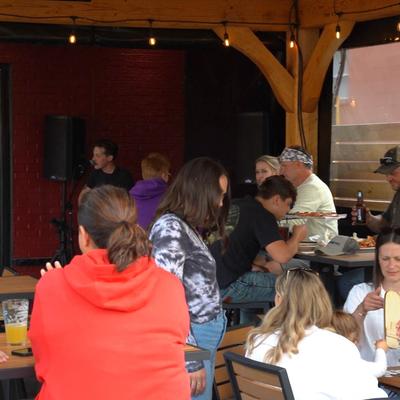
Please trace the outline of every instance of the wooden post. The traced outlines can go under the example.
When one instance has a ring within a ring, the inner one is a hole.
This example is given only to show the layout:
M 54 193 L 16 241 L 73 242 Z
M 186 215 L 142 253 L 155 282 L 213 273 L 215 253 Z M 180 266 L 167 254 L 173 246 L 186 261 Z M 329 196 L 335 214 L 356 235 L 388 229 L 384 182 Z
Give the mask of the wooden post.
M 294 78 L 294 112 L 286 112 L 286 146 L 301 144 L 300 134 L 298 120 L 298 64 L 299 60 L 297 47 L 291 48 L 287 45 L 287 69 Z M 302 112 L 305 137 L 308 151 L 313 155 L 315 168 L 317 171 L 318 158 L 317 160 L 318 148 L 318 106 L 313 112 Z M 301 29 L 299 32 L 298 42 L 303 56 L 303 68 L 304 70 L 319 39 L 319 29 Z M 287 43 L 288 45 L 290 39 L 288 37 Z
M 327 71 L 335 52 L 350 34 L 354 26 L 354 21 L 340 21 L 341 35 L 340 39 L 336 39 L 335 32 L 336 24 L 329 24 L 324 27 L 321 36 L 318 29 L 303 29 L 299 30 L 298 45 L 303 55 L 303 79 L 301 104 L 306 146 L 313 156 L 316 172 L 318 163 L 318 102 L 325 77 Z M 292 49 L 287 44 L 287 68 L 294 78 L 294 112 L 286 112 L 286 145 L 301 144 L 298 119 L 298 52 L 296 47 Z M 287 37 L 287 43 L 289 43 L 289 37 Z

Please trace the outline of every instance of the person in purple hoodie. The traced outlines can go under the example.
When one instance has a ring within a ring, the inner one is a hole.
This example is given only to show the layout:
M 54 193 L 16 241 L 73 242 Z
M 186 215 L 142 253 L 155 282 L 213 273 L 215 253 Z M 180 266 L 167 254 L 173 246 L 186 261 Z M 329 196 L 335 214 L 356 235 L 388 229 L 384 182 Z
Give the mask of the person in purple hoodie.
M 170 176 L 170 162 L 167 157 L 159 153 L 149 153 L 141 162 L 142 176 L 143 180 L 138 181 L 129 192 L 132 197 L 134 198 L 138 214 L 138 223 L 142 228 L 146 230 L 151 222 L 155 215 L 155 212 L 167 188 L 167 183 Z

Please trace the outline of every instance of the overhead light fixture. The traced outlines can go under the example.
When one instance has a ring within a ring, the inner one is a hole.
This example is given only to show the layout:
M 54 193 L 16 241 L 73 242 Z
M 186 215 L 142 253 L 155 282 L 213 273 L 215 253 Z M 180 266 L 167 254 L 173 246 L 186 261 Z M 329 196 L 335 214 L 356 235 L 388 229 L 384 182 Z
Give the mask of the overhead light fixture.
M 68 42 L 71 44 L 76 44 L 77 40 L 77 38 L 75 32 L 75 25 L 77 17 L 73 16 L 71 16 L 71 19 L 73 24 L 72 29 L 68 38 Z
M 294 48 L 295 44 L 295 37 L 292 31 L 290 38 L 290 42 L 289 46 L 290 48 Z
M 157 42 L 155 37 L 153 33 L 153 29 L 152 26 L 153 24 L 153 20 L 151 19 L 149 19 L 149 22 L 150 28 L 148 42 L 150 46 L 155 46 Z
M 223 43 L 225 47 L 229 47 L 230 45 L 229 37 L 226 27 L 226 22 L 223 23 L 224 29 L 224 36 Z
M 339 23 L 336 25 L 336 39 L 340 39 L 341 35 L 341 29 Z

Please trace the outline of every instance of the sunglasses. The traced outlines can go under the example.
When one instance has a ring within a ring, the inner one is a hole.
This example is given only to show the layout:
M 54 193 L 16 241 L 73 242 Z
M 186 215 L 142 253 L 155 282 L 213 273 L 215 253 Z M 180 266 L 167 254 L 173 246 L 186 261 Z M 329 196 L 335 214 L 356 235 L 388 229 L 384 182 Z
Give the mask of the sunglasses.
M 300 272 L 311 273 L 317 276 L 319 276 L 319 273 L 311 268 L 307 267 L 293 267 L 295 268 L 291 268 L 286 271 L 286 278 L 289 276 L 290 272 Z
M 385 157 L 380 159 L 380 164 L 387 166 L 397 164 L 398 162 L 399 161 L 395 160 L 391 157 Z

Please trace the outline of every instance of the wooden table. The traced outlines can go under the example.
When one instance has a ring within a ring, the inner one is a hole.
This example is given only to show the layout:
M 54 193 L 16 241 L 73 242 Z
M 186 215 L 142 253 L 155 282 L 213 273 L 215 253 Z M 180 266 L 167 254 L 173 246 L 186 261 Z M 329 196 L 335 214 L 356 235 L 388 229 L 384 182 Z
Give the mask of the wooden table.
M 316 254 L 312 252 L 305 252 L 296 254 L 296 258 L 309 261 L 315 263 L 333 265 L 338 265 L 342 267 L 352 268 L 363 267 L 373 267 L 375 260 L 375 253 L 374 249 L 368 249 L 366 250 L 362 250 L 354 254 L 348 255 L 329 256 Z
M 6 353 L 10 357 L 9 360 L 3 363 L 0 363 L 0 380 L 16 379 L 20 378 L 31 377 L 35 375 L 34 370 L 34 360 L 33 356 L 25 357 L 15 356 L 11 354 L 12 350 L 21 348 L 29 346 L 12 346 L 7 344 L 6 341 L 5 333 L 0 333 L 0 350 Z
M 31 377 L 35 375 L 34 368 L 34 357 L 32 356 L 27 357 L 15 356 L 11 354 L 12 350 L 30 346 L 11 346 L 6 344 L 5 333 L 0 333 L 0 350 L 6 353 L 10 357 L 8 361 L 4 363 L 0 363 L 0 380 L 4 380 Z M 205 360 L 210 358 L 210 351 L 190 345 L 185 345 L 184 352 L 185 350 L 185 361 L 192 361 Z
M 380 383 L 381 383 L 394 389 L 394 391 L 398 391 L 400 388 L 400 373 L 399 375 L 388 377 L 383 376 L 378 379 Z M 388 370 L 400 370 L 400 366 L 396 367 L 389 367 Z
M 33 299 L 36 285 L 38 280 L 32 277 L 24 275 L 16 276 L 4 276 L 0 277 L 0 301 L 12 298 L 22 298 Z

